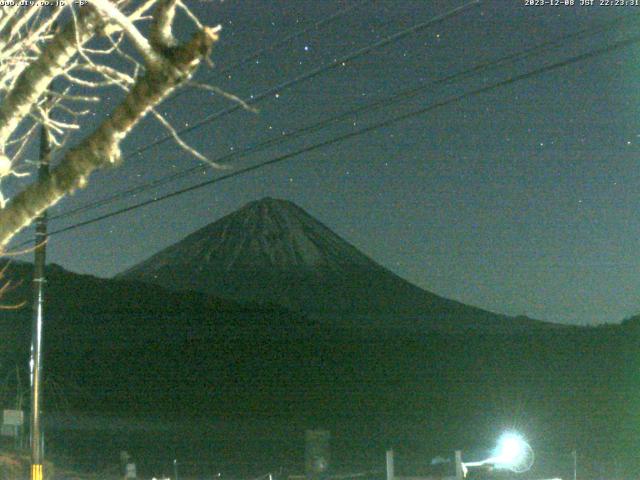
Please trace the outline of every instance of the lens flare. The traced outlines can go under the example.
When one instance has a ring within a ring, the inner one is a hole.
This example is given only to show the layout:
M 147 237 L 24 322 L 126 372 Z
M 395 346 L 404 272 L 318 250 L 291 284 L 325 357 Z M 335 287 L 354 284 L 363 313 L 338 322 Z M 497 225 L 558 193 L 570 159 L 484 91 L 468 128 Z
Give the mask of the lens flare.
M 524 439 L 521 435 L 513 432 L 507 432 L 501 436 L 495 449 L 492 456 L 482 461 L 460 463 L 465 477 L 468 471 L 468 467 L 472 467 L 491 466 L 500 469 L 505 469 L 517 473 L 522 473 L 528 471 L 532 466 L 534 462 L 534 454 L 532 448 Z
M 513 432 L 507 432 L 502 435 L 498 441 L 497 447 L 492 458 L 492 460 L 496 468 L 502 468 L 521 473 L 530 469 L 533 463 L 533 452 L 530 446 L 521 435 Z

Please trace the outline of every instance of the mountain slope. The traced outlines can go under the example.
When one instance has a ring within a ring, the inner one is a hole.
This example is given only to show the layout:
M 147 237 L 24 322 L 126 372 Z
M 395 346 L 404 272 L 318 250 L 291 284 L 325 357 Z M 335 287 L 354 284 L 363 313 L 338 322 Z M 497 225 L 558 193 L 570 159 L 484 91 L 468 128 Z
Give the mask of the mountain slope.
M 174 292 L 152 284 L 106 279 L 73 273 L 53 264 L 46 267 L 45 308 L 48 345 L 55 338 L 63 348 L 75 348 L 76 344 L 67 341 L 70 337 L 90 339 L 100 331 L 108 332 L 104 337 L 106 342 L 117 343 L 120 339 L 116 333 L 122 331 L 138 339 L 163 341 L 166 335 L 173 336 L 186 332 L 200 335 L 230 330 L 250 330 L 258 326 L 273 328 L 285 324 L 288 330 L 304 321 L 298 316 L 294 316 L 281 307 L 242 303 L 216 297 L 193 291 Z M 31 324 L 33 265 L 28 263 L 13 261 L 5 270 L 2 282 L 10 281 L 10 286 L 0 298 L 0 306 L 24 305 L 20 308 L 1 309 L 0 328 L 4 333 L 5 341 L 10 334 L 13 339 L 0 343 L 0 366 L 4 352 L 15 352 L 28 349 Z M 7 264 L 0 259 L 0 269 Z
M 190 289 L 244 301 L 271 302 L 307 312 L 362 315 L 384 321 L 388 315 L 402 315 L 404 319 L 473 325 L 487 322 L 513 326 L 517 324 L 532 325 L 542 323 L 523 318 L 510 318 L 458 303 L 418 288 L 375 262 L 290 201 L 266 198 L 251 203 L 196 232 L 119 275 L 118 278 L 154 283 L 170 289 Z
M 352 461 L 354 450 L 364 445 L 376 452 L 393 445 L 439 452 L 494 435 L 497 426 L 518 423 L 529 429 L 526 434 L 558 451 L 571 442 L 599 463 L 609 458 L 628 462 L 631 473 L 637 471 L 638 428 L 631 415 L 638 403 L 629 403 L 638 387 L 638 333 L 633 318 L 623 327 L 520 330 L 466 332 L 390 332 L 386 335 L 361 335 L 359 331 L 328 329 L 280 309 L 248 306 L 187 291 L 174 292 L 149 284 L 101 279 L 72 273 L 52 265 L 48 270 L 45 334 L 45 412 L 69 412 L 72 426 L 48 429 L 49 446 L 82 455 L 92 445 L 92 456 L 112 461 L 121 449 L 137 444 L 142 458 L 162 444 L 168 452 L 163 458 L 182 450 L 184 458 L 201 458 L 209 461 L 259 459 L 261 468 L 273 459 L 274 442 L 284 461 L 299 456 L 303 438 L 294 434 L 314 425 L 336 432 L 334 447 Z M 5 380 L 17 365 L 28 366 L 30 311 L 29 307 L 0 314 L 0 372 Z M 5 298 L 6 304 L 30 299 L 31 265 L 14 263 L 6 275 L 23 283 Z M 128 432 L 79 427 L 76 412 L 98 416 L 103 425 L 113 415 L 130 417 Z M 134 419 L 147 415 L 181 424 L 180 431 L 151 433 Z M 496 324 L 518 321 L 460 306 L 461 315 L 452 317 L 456 322 L 486 320 Z M 250 434 L 229 421 L 272 422 L 255 425 L 259 432 Z M 337 314 L 338 319 L 365 318 L 366 314 Z M 429 317 L 425 316 L 388 314 L 388 319 Z M 204 428 L 183 427 L 183 418 Z M 602 441 L 594 446 L 594 434 Z M 534 324 L 523 318 L 520 325 Z M 222 419 L 212 427 L 211 419 Z

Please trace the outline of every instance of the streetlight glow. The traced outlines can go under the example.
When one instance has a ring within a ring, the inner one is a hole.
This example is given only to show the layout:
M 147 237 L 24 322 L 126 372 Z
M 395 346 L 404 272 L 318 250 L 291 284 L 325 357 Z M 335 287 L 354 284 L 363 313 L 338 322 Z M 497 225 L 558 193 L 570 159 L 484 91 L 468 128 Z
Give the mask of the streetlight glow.
M 531 447 L 522 436 L 514 432 L 505 432 L 499 439 L 492 456 L 482 461 L 460 463 L 461 469 L 465 478 L 468 471 L 468 467 L 475 467 L 490 466 L 499 469 L 505 469 L 517 473 L 522 473 L 530 469 L 534 461 L 534 455 Z
M 527 443 L 518 433 L 508 432 L 502 435 L 498 441 L 496 452 L 493 458 L 497 467 L 500 467 L 510 469 L 515 465 L 519 464 L 526 452 Z

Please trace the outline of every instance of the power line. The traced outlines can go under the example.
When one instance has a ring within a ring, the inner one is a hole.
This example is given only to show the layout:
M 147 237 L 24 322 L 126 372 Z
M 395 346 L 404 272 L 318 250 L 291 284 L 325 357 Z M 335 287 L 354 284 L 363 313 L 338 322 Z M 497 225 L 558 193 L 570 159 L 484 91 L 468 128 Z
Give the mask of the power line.
M 302 30 L 293 33 L 285 37 L 273 44 L 267 46 L 248 56 L 230 64 L 218 70 L 212 75 L 205 79 L 206 82 L 211 81 L 220 76 L 228 72 L 241 66 L 254 61 L 263 55 L 271 52 L 283 46 L 288 44 L 293 40 L 304 35 L 312 30 L 317 30 L 367 3 L 370 0 L 361 0 L 346 8 L 340 10 L 323 19 L 316 21 L 310 26 Z M 177 92 L 164 102 L 172 101 L 183 95 L 187 91 L 183 89 Z
M 213 179 L 209 180 L 148 200 L 50 232 L 49 236 L 60 234 L 119 215 L 171 198 L 250 172 L 272 165 L 283 162 L 299 155 L 317 150 L 394 124 L 458 102 L 464 99 L 472 97 L 573 64 L 600 56 L 640 42 L 640 36 L 635 36 L 626 40 L 620 41 L 605 47 L 572 57 L 568 59 L 538 68 L 529 72 L 508 78 L 499 82 L 434 103 L 423 108 L 382 121 L 362 129 L 339 136 L 274 158 L 233 172 Z
M 258 95 L 243 101 L 247 104 L 254 104 L 269 96 L 282 91 L 296 84 L 313 78 L 331 69 L 356 59 L 378 48 L 399 40 L 413 33 L 417 32 L 449 18 L 460 14 L 470 8 L 479 4 L 483 0 L 473 0 L 461 6 L 452 9 L 429 20 L 400 31 L 374 43 L 357 50 L 326 65 L 309 71 L 297 77 L 270 88 Z M 177 131 L 177 136 L 197 129 L 225 115 L 240 109 L 243 105 L 234 105 L 234 106 L 220 111 L 206 117 L 188 127 Z M 174 135 L 168 135 L 126 154 L 122 159 L 125 160 L 174 138 Z M 60 218 L 69 214 L 63 213 L 51 218 Z
M 343 9 L 337 11 L 325 18 L 316 21 L 308 27 L 291 34 L 274 43 L 260 49 L 256 52 L 223 67 L 219 70 L 216 70 L 214 74 L 208 77 L 203 81 L 209 82 L 239 67 L 254 61 L 265 54 L 272 52 L 283 46 L 287 45 L 293 40 L 306 34 L 313 30 L 317 30 L 325 26 L 356 9 L 369 2 L 369 0 L 360 0 L 352 5 Z M 164 101 L 164 105 L 184 95 L 187 91 L 185 88 L 176 92 Z
M 415 25 L 402 30 L 335 60 L 326 65 L 318 67 L 268 89 L 259 94 L 242 100 L 244 104 L 253 105 L 268 97 L 284 91 L 300 83 L 311 79 L 319 75 L 353 61 L 369 53 L 374 50 L 398 41 L 410 35 L 430 27 L 447 19 L 458 15 L 475 6 L 480 4 L 483 0 L 472 0 L 467 3 L 436 16 L 429 20 Z M 195 123 L 176 132 L 179 135 L 185 134 L 213 121 L 243 108 L 242 104 L 237 104 L 231 107 L 221 110 L 202 119 Z M 175 138 L 172 133 L 137 149 L 124 156 L 123 161 Z
M 241 158 L 249 154 L 269 148 L 306 134 L 314 132 L 352 116 L 390 105 L 415 96 L 435 86 L 467 78 L 482 71 L 545 52 L 552 48 L 562 47 L 566 41 L 608 30 L 627 20 L 629 16 L 623 16 L 601 24 L 593 28 L 586 28 L 537 45 L 492 61 L 482 62 L 470 68 L 418 86 L 407 89 L 393 95 L 315 123 L 271 138 L 237 151 L 218 157 L 214 161 L 221 163 L 234 158 Z M 207 168 L 199 165 L 160 178 L 104 197 L 51 217 L 50 220 L 64 218 L 104 206 L 117 200 L 122 199 L 171 182 Z M 637 13 L 635 19 L 640 17 Z

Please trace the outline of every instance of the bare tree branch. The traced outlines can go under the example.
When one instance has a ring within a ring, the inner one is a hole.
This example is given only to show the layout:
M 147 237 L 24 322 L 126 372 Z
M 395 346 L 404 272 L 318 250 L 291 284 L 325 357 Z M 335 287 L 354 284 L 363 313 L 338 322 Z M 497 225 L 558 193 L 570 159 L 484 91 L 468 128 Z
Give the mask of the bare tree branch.
M 120 142 L 148 112 L 165 98 L 177 87 L 190 78 L 203 59 L 207 58 L 213 45 L 218 38 L 219 27 L 211 28 L 205 27 L 194 35 L 190 41 L 163 52 L 163 68 L 147 68 L 146 73 L 137 79 L 130 91 L 107 119 L 96 130 L 77 146 L 69 150 L 52 171 L 50 177 L 44 181 L 35 182 L 11 199 L 4 209 L 0 210 L 0 245 L 5 246 L 18 231 L 26 226 L 45 209 L 55 204 L 64 196 L 86 185 L 88 177 L 94 170 L 118 163 L 120 159 Z M 73 38 L 66 37 L 65 47 L 59 46 L 54 50 L 59 56 L 67 55 L 67 62 L 70 58 L 70 53 L 63 48 L 71 49 L 75 42 Z M 62 66 L 57 66 L 57 74 L 62 73 Z
M 216 168 L 222 169 L 226 169 L 229 167 L 211 160 L 197 150 L 186 143 L 179 135 L 177 131 L 173 127 L 170 122 L 166 120 L 163 116 L 154 109 L 152 109 L 152 113 L 156 119 L 160 122 L 171 135 L 175 142 L 186 152 L 207 164 Z
M 29 64 L 20 75 L 15 84 L 3 100 L 0 106 L 0 154 L 4 154 L 4 147 L 9 138 L 40 97 L 46 93 L 49 85 L 54 78 L 63 73 L 64 68 L 76 52 L 76 37 L 82 42 L 87 41 L 95 33 L 101 22 L 98 14 L 94 11 L 86 9 L 82 13 L 77 23 L 69 23 L 66 28 L 52 39 L 38 59 Z
M 242 106 L 242 108 L 253 113 L 257 113 L 260 111 L 249 104 L 239 97 L 231 93 L 227 92 L 223 90 L 218 87 L 210 85 L 197 82 L 188 82 L 191 86 L 205 90 L 215 93 L 227 99 L 237 103 Z
M 50 9 L 44 7 L 12 8 L 0 5 L 0 180 L 28 175 L 34 163 L 22 157 L 38 125 L 47 126 L 53 150 L 61 148 L 72 135 L 77 139 L 75 146 L 64 151 L 47 180 L 38 179 L 8 200 L 0 193 L 0 253 L 18 231 L 31 223 L 41 212 L 78 188 L 84 187 L 93 170 L 120 163 L 120 143 L 147 113 L 152 113 L 169 132 L 180 147 L 198 159 L 216 168 L 226 168 L 211 161 L 180 138 L 175 128 L 154 109 L 177 88 L 189 81 L 202 62 L 210 62 L 209 54 L 218 37 L 219 27 L 211 28 L 203 25 L 182 0 L 93 0 L 77 11 L 70 2 L 66 8 Z M 81 116 L 93 113 L 104 92 L 115 86 L 122 92 L 122 98 L 91 134 L 80 134 Z M 178 7 L 191 20 L 197 31 L 190 40 L 180 45 L 174 37 L 173 27 Z M 252 110 L 238 98 L 213 86 L 195 84 L 200 88 L 220 94 Z M 149 31 L 138 28 L 138 23 L 150 19 Z M 60 90 L 54 91 L 50 85 L 55 78 L 60 78 Z
M 135 26 L 133 22 L 116 7 L 113 3 L 108 0 L 91 0 L 92 5 L 102 12 L 108 18 L 117 23 L 128 37 L 136 49 L 143 57 L 148 68 L 158 68 L 162 63 L 162 59 L 154 50 L 149 42 Z
M 177 0 L 161 0 L 154 12 L 150 35 L 150 42 L 157 50 L 161 51 L 175 46 L 176 42 L 172 32 L 172 26 L 176 8 Z

